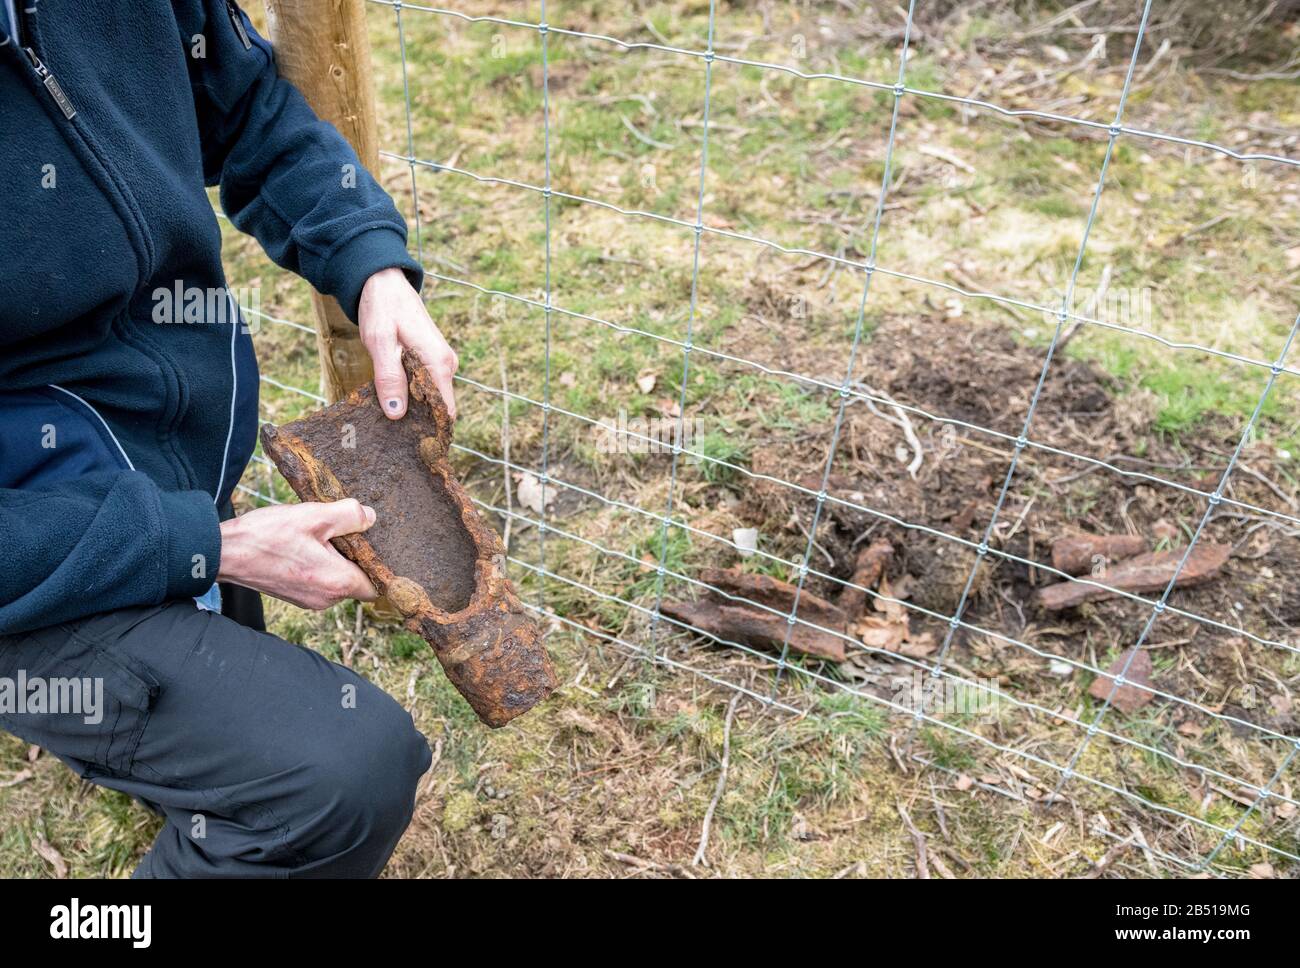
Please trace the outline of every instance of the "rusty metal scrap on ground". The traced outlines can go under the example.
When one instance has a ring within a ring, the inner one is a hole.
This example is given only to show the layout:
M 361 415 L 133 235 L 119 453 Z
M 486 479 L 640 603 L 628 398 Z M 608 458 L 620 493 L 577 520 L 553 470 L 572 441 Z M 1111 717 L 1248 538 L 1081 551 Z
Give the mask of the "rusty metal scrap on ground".
M 1064 581 L 1040 588 L 1036 597 L 1042 607 L 1049 610 L 1062 610 L 1088 602 L 1116 597 L 1125 592 L 1136 594 L 1163 592 L 1173 580 L 1175 587 L 1193 586 L 1207 582 L 1217 577 L 1232 551 L 1230 545 L 1208 541 L 1199 541 L 1179 569 L 1186 551 L 1182 549 L 1144 553 L 1105 569 L 1090 580 L 1095 583 Z
M 866 606 L 867 592 L 879 583 L 894 548 L 886 541 L 878 540 L 858 553 L 852 583 L 862 588 L 846 587 L 834 603 L 804 588 L 765 575 L 749 573 L 736 569 L 704 569 L 699 577 L 709 588 L 707 597 L 697 602 L 666 602 L 662 607 L 663 614 L 720 639 L 753 647 L 781 651 L 787 642 L 793 651 L 841 663 L 848 657 L 849 636 L 855 637 Z M 799 621 L 792 624 L 786 618 L 795 607 L 797 596 Z

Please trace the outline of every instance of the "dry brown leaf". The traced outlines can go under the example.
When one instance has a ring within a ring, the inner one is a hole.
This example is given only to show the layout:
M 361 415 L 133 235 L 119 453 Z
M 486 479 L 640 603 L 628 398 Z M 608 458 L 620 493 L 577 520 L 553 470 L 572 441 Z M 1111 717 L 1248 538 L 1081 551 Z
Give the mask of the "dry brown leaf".
M 912 575 L 906 573 L 894 579 L 891 586 L 893 590 L 893 597 L 900 600 L 908 600 L 911 596 L 911 592 L 914 579 Z
M 910 630 L 910 611 L 898 601 L 885 599 L 903 599 L 908 589 L 905 579 L 901 579 L 892 585 L 887 578 L 882 577 L 879 586 L 880 596 L 872 599 L 873 608 L 881 615 L 865 615 L 854 627 L 854 632 L 866 646 L 901 654 L 913 658 L 920 658 L 930 654 L 938 647 L 932 634 L 926 633 L 914 636 Z
M 549 485 L 544 487 L 536 477 L 530 473 L 524 472 L 518 476 L 518 481 L 516 491 L 516 497 L 521 505 L 539 515 L 554 502 L 557 490 Z
M 906 626 L 885 618 L 866 616 L 855 625 L 854 632 L 863 643 L 869 647 L 891 651 L 897 651 L 908 635 Z
M 659 412 L 665 416 L 675 418 L 681 415 L 680 401 L 676 400 L 664 398 L 659 400 L 656 405 Z
M 874 610 L 881 612 L 890 619 L 901 623 L 906 627 L 908 615 L 908 609 L 897 601 L 887 600 L 902 598 L 892 591 L 892 586 L 887 578 L 882 577 L 878 587 L 879 591 L 879 596 L 872 599 Z
M 6 788 L 18 785 L 29 780 L 34 776 L 34 772 L 29 769 L 23 769 L 8 780 L 0 781 L 0 788 Z
M 40 834 L 32 834 L 32 846 L 35 852 L 53 868 L 55 878 L 62 879 L 68 877 L 68 868 L 66 862 L 56 848 L 52 845 Z
M 904 642 L 899 650 L 902 655 L 913 658 L 919 658 L 927 656 L 936 650 L 937 644 L 933 635 L 929 633 L 924 633 Z

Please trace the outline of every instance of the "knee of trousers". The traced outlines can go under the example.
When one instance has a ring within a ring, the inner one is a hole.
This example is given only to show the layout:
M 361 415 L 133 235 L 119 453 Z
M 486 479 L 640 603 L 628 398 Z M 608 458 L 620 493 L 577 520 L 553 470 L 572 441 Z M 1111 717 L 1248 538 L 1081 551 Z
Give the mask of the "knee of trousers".
M 305 867 L 332 865 L 334 872 L 368 877 L 378 873 L 412 818 L 418 781 L 430 766 L 432 757 L 427 742 L 405 710 L 382 690 L 362 680 L 358 682 L 358 702 L 346 730 L 328 729 L 309 748 L 305 764 L 295 772 L 295 795 L 286 819 L 286 847 Z

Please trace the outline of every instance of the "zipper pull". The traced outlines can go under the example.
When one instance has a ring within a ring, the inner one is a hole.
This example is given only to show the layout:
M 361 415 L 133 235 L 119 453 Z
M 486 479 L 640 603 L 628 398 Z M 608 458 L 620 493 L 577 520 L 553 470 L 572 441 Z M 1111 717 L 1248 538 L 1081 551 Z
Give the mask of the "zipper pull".
M 236 3 L 231 0 L 227 0 L 226 5 L 227 11 L 233 26 L 245 50 L 250 50 L 252 46 L 252 42 L 246 29 Z
M 60 84 L 31 47 L 26 47 L 24 50 L 38 78 L 56 102 L 66 119 L 70 120 L 76 115 L 76 111 Z

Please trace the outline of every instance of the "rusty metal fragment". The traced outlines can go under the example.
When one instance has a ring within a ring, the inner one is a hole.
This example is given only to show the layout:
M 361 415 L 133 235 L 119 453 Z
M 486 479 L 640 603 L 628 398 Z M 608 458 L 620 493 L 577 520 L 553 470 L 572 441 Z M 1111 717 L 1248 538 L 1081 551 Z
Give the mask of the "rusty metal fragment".
M 786 615 L 794 608 L 797 586 L 768 576 L 747 573 L 734 569 L 702 569 L 699 579 L 719 591 L 708 591 L 708 598 L 697 602 L 665 602 L 660 609 L 664 615 L 721 639 L 756 648 L 781 651 L 788 633 L 790 649 L 833 661 L 845 661 L 847 641 L 834 633 L 846 633 L 847 617 L 838 606 L 804 589 L 798 596 L 798 617 L 807 622 L 788 623 Z
M 1051 552 L 1053 568 L 1071 575 L 1081 575 L 1092 571 L 1099 566 L 1104 567 L 1118 561 L 1138 555 L 1146 551 L 1149 545 L 1143 537 L 1132 535 L 1098 535 L 1078 534 L 1062 537 L 1053 543 Z
M 366 532 L 331 539 L 340 552 L 358 565 L 404 617 L 406 627 L 429 641 L 450 680 L 486 725 L 500 727 L 542 701 L 556 688 L 556 678 L 537 626 L 518 599 L 504 572 L 505 549 L 496 533 L 483 520 L 446 462 L 453 424 L 427 370 L 408 351 L 402 358 L 411 386 L 407 415 L 395 422 L 384 415 L 372 383 L 350 393 L 344 400 L 281 427 L 263 426 L 262 447 L 303 501 L 329 501 L 353 497 L 376 510 L 376 523 Z
M 858 551 L 850 586 L 845 586 L 838 599 L 838 606 L 851 621 L 861 615 L 866 607 L 868 593 L 862 589 L 873 589 L 880 580 L 886 567 L 894 552 L 893 546 L 886 539 L 876 539 L 869 546 Z
M 1178 570 L 1186 550 L 1181 548 L 1168 551 L 1146 553 L 1106 569 L 1091 579 L 1111 588 L 1074 581 L 1065 581 L 1043 587 L 1037 591 L 1038 602 L 1044 609 L 1057 610 L 1074 607 L 1082 603 L 1116 597 L 1120 591 L 1138 594 L 1164 591 L 1177 572 L 1175 587 L 1195 586 L 1216 578 L 1230 555 L 1231 545 L 1202 541 L 1195 544 L 1185 564 Z
M 700 572 L 700 580 L 724 593 L 724 597 L 715 596 L 724 604 L 742 606 L 746 603 L 724 598 L 728 595 L 787 613 L 795 607 L 796 592 L 798 592 L 798 615 L 809 622 L 839 628 L 846 624 L 847 617 L 836 605 L 810 592 L 806 587 L 801 592 L 794 585 L 766 575 L 747 573 L 735 568 L 727 569 L 704 568 Z

